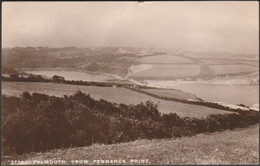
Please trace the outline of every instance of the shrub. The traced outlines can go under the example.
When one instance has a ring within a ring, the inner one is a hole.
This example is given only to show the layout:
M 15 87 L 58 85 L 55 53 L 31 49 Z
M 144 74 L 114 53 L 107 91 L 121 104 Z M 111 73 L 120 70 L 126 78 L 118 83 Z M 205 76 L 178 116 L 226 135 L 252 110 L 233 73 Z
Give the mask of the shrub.
M 32 152 L 43 151 L 58 148 L 85 146 L 95 143 L 102 143 L 107 144 L 131 141 L 138 139 L 151 139 L 190 136 L 194 135 L 198 133 L 221 131 L 227 129 L 232 129 L 240 127 L 246 127 L 250 125 L 258 123 L 259 119 L 258 112 L 251 111 L 220 115 L 211 115 L 203 119 L 184 117 L 179 117 L 176 113 L 162 114 L 157 110 L 157 105 L 149 101 L 135 105 L 128 105 L 122 104 L 118 105 L 104 100 L 94 100 L 88 95 L 79 91 L 75 94 L 70 96 L 57 97 L 36 93 L 31 94 L 25 91 L 20 97 L 12 97 L 2 96 L 2 153 L 6 155 L 15 153 L 20 154 Z

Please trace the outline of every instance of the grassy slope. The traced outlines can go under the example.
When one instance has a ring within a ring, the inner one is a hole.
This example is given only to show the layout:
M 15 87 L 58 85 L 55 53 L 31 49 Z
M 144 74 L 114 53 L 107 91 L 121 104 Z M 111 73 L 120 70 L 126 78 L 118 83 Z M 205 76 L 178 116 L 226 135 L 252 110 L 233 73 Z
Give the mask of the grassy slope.
M 25 91 L 30 92 L 30 93 L 35 92 L 58 96 L 69 95 L 75 94 L 79 90 L 85 93 L 89 93 L 92 98 L 97 99 L 104 99 L 118 104 L 122 103 L 127 104 L 138 104 L 141 102 L 145 102 L 149 100 L 153 101 L 155 104 L 159 104 L 158 110 L 163 113 L 176 112 L 179 116 L 200 117 L 206 116 L 212 114 L 219 114 L 230 113 L 230 112 L 222 110 L 205 107 L 203 106 L 187 104 L 171 101 L 167 101 L 159 99 L 143 94 L 136 92 L 123 88 L 100 87 L 92 86 L 83 86 L 63 84 L 48 83 L 18 82 L 2 82 L 2 93 L 6 95 L 13 96 L 18 96 Z M 181 94 L 175 94 L 180 96 Z
M 162 96 L 160 97 L 176 98 L 185 100 L 190 99 L 197 101 L 199 101 L 198 97 L 197 97 L 194 95 L 190 93 L 184 92 L 180 90 L 170 89 L 140 89 L 143 91 L 151 93 L 157 95 Z
M 91 162 L 96 159 L 124 159 L 129 163 L 130 159 L 149 159 L 150 164 L 259 164 L 259 125 L 255 125 L 245 129 L 237 129 L 233 131 L 227 131 L 208 134 L 201 134 L 191 137 L 186 137 L 175 139 L 153 140 L 140 140 L 128 143 L 115 144 L 111 145 L 97 145 L 97 144 L 87 147 L 74 148 L 59 150 L 55 150 L 43 153 L 33 153 L 28 155 L 18 156 L 14 158 L 24 160 L 40 160 L 63 159 L 70 163 L 70 160 L 80 159 L 89 160 Z M 8 157 L 3 158 L 5 164 Z

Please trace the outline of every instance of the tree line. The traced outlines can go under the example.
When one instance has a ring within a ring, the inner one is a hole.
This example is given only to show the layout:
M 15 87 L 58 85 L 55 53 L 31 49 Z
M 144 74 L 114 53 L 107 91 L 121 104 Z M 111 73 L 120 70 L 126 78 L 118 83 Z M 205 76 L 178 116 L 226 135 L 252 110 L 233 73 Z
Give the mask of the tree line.
M 258 112 L 250 111 L 243 111 L 236 113 L 210 115 L 204 118 L 181 117 L 175 113 L 163 114 L 158 111 L 157 105 L 149 101 L 135 105 L 115 104 L 102 99 L 96 101 L 88 95 L 80 91 L 70 96 L 65 95 L 62 97 L 49 96 L 44 94 L 24 92 L 20 97 L 8 97 L 2 94 L 2 154 L 5 155 L 30 153 L 31 152 L 41 152 L 53 149 L 62 148 L 87 146 L 95 143 L 106 144 L 110 144 L 133 141 L 139 139 L 149 139 L 172 138 L 187 136 L 192 136 L 199 133 L 203 133 L 219 131 L 244 127 L 255 124 L 259 122 L 259 117 Z

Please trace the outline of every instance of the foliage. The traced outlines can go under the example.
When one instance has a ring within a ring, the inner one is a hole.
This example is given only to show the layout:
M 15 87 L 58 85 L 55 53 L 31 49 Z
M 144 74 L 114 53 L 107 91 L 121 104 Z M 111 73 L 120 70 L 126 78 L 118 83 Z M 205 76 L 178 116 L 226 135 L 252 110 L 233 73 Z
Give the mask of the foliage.
M 95 143 L 111 144 L 115 143 L 131 141 L 139 139 L 171 138 L 194 135 L 198 133 L 212 132 L 241 127 L 246 127 L 258 123 L 259 119 L 258 113 L 253 111 L 241 112 L 231 114 L 217 115 L 211 115 L 205 118 L 201 119 L 185 117 L 179 117 L 176 113 L 162 114 L 157 110 L 157 105 L 149 101 L 135 105 L 116 104 L 108 102 L 104 100 L 94 100 L 87 94 L 78 91 L 76 94 L 69 96 L 57 97 L 36 93 L 31 94 L 25 91 L 20 97 L 12 97 L 2 96 L 2 153 L 6 155 L 15 153 L 20 154 L 32 152 L 43 151 L 58 148 L 86 146 Z

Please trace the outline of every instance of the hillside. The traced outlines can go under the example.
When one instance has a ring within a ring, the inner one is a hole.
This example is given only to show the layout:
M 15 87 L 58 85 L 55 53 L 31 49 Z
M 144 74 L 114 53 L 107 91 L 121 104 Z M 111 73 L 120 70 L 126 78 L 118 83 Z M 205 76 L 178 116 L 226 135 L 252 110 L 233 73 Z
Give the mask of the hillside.
M 96 100 L 78 90 L 77 93 L 69 96 L 65 95 L 62 97 L 49 96 L 44 94 L 24 92 L 20 97 L 8 97 L 2 94 L 2 146 L 2 154 L 5 156 L 12 155 L 13 160 L 17 154 L 28 154 L 32 152 L 45 152 L 52 149 L 58 149 L 76 147 L 82 147 L 97 144 L 113 144 L 133 141 L 143 139 L 155 139 L 176 138 L 188 136 L 193 136 L 197 134 L 217 132 L 232 129 L 241 128 L 245 128 L 259 123 L 259 117 L 258 112 L 252 111 L 241 111 L 230 114 L 209 115 L 204 118 L 181 117 L 175 113 L 166 114 L 162 114 L 157 110 L 157 105 L 150 101 L 135 105 L 115 104 L 102 99 Z
M 195 136 L 174 139 L 150 140 L 138 140 L 133 142 L 108 145 L 95 144 L 87 147 L 71 148 L 59 150 L 54 150 L 43 153 L 33 153 L 26 155 L 15 156 L 17 160 L 35 160 L 39 161 L 58 160 L 56 159 L 65 160 L 67 164 L 72 164 L 71 160 L 88 160 L 90 165 L 98 162 L 97 160 L 101 160 L 111 159 L 116 160 L 121 159 L 121 160 L 125 159 L 126 164 L 130 164 L 131 159 L 148 159 L 150 164 L 259 164 L 259 125 L 255 125 L 248 128 L 232 130 L 228 130 L 223 132 L 219 132 L 208 134 L 199 134 Z M 8 156 L 3 157 L 3 164 L 8 164 Z M 96 159 L 95 163 L 92 162 Z
M 171 101 L 162 100 L 148 95 L 142 94 L 125 88 L 115 87 L 117 88 L 109 87 L 86 86 L 72 85 L 66 84 L 46 83 L 24 82 L 2 82 L 2 94 L 9 96 L 16 96 L 18 97 L 25 91 L 32 93 L 34 92 L 61 97 L 64 95 L 71 95 L 75 93 L 79 90 L 85 93 L 89 93 L 93 98 L 97 100 L 102 99 L 115 103 L 120 104 L 138 104 L 141 102 L 152 101 L 158 105 L 158 110 L 163 113 L 176 113 L 182 117 L 186 116 L 191 117 L 205 117 L 212 114 L 221 114 L 230 113 L 230 112 L 219 109 L 212 108 L 200 106 Z M 167 96 L 173 96 L 177 98 L 188 99 L 195 99 L 195 96 L 184 92 L 179 91 L 167 90 L 154 90 L 153 93 L 163 94 L 167 91 Z
M 2 54 L 2 63 L 5 68 L 8 66 L 16 69 L 27 68 L 35 69 L 36 68 L 58 68 L 67 68 L 77 70 L 77 69 L 84 70 L 91 72 L 99 72 L 104 73 L 115 74 L 121 76 L 126 76 L 127 72 L 128 72 L 127 68 L 130 67 L 143 49 L 128 48 L 124 51 L 120 51 L 120 48 L 98 47 L 100 48 L 85 48 L 67 47 L 59 48 L 37 47 L 16 47 L 8 49 L 3 49 Z M 156 55 L 163 53 L 150 50 L 148 50 L 147 55 Z M 10 72 L 10 70 L 5 70 L 5 73 Z
M 19 70 L 23 69 L 50 68 L 59 68 L 92 72 L 111 74 L 122 77 L 126 77 L 140 81 L 153 80 L 176 80 L 181 79 L 185 80 L 210 79 L 218 77 L 242 76 L 246 74 L 250 74 L 258 71 L 259 65 L 258 66 L 259 60 L 256 55 L 247 55 L 207 52 L 185 52 L 168 51 L 164 52 L 141 48 L 143 49 L 129 48 L 124 51 L 120 48 L 116 47 L 112 48 L 101 47 L 96 49 L 92 48 L 86 48 L 66 47 L 62 48 L 28 47 L 14 47 L 16 48 L 3 49 L 2 56 L 2 62 L 4 69 L 4 73 L 12 73 L 14 69 Z M 10 70 L 6 68 L 10 66 Z

